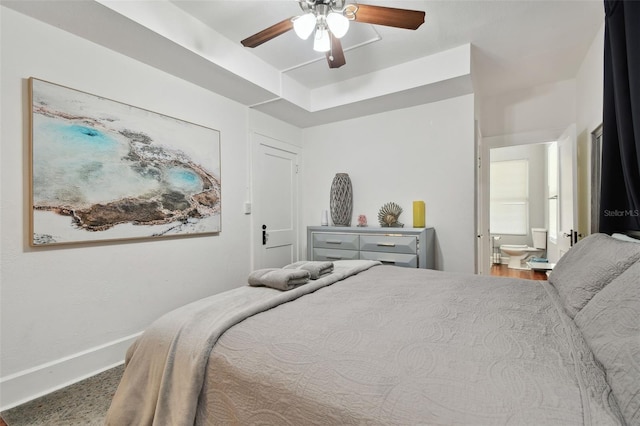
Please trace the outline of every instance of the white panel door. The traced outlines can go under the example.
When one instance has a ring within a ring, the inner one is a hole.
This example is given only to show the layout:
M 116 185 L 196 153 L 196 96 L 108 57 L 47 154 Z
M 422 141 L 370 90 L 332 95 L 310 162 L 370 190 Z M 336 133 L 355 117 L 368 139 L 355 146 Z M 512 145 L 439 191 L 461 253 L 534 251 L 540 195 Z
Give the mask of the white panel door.
M 571 125 L 562 135 L 558 141 L 558 210 L 558 238 L 557 242 L 558 258 L 562 257 L 577 241 L 577 231 L 578 227 L 577 218 L 577 160 L 576 137 L 576 129 L 575 125 Z
M 254 230 L 255 262 L 254 269 L 272 267 L 282 267 L 297 260 L 298 208 L 298 156 L 297 147 L 285 143 L 259 134 L 254 134 L 254 150 L 253 165 L 254 175 L 253 196 Z

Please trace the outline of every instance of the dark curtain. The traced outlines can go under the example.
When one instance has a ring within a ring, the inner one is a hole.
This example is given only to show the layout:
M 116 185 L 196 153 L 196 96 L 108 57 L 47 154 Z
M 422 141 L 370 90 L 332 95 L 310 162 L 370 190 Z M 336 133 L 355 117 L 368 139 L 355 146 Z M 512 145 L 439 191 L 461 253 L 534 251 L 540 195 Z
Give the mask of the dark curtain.
M 609 233 L 640 230 L 640 1 L 605 0 L 604 85 L 601 193 L 600 214 L 600 232 Z

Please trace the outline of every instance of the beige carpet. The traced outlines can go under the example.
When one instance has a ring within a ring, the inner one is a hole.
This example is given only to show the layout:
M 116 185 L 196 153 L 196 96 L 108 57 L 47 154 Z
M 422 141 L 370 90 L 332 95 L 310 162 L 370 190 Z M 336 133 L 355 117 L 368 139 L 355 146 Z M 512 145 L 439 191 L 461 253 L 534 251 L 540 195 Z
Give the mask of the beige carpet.
M 107 411 L 122 375 L 124 367 L 119 366 L 77 383 L 32 401 L 3 412 L 0 414 L 8 426 L 69 426 L 73 425 L 84 426 L 102 425 Z

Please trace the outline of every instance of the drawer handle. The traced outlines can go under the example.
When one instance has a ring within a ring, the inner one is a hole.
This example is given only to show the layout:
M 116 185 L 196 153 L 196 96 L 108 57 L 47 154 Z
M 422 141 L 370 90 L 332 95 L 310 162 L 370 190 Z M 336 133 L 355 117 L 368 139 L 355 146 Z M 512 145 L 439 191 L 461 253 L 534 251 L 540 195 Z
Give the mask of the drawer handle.
M 326 243 L 329 244 L 338 244 L 338 245 L 342 243 L 342 241 L 338 240 L 327 240 Z
M 397 245 L 394 243 L 379 243 L 381 242 L 377 243 L 377 246 L 386 247 L 394 247 Z
M 392 260 L 379 260 L 381 263 L 386 264 L 390 264 L 395 265 L 396 262 Z
M 342 258 L 341 256 L 337 256 L 327 255 L 326 258 L 329 259 L 337 260 L 341 260 Z

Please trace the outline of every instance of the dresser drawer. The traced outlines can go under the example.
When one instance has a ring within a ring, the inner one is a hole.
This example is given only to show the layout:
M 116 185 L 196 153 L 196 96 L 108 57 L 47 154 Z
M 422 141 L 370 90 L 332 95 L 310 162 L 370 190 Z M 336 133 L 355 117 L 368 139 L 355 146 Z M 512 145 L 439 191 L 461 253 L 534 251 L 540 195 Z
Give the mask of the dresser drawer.
M 348 260 L 352 260 L 359 259 L 359 252 L 356 250 L 340 250 L 332 249 L 314 248 L 312 260 L 317 261 L 325 261 Z
M 308 226 L 307 231 L 306 259 L 313 260 L 331 261 L 360 259 L 378 261 L 390 265 L 415 268 L 435 268 L 435 246 L 434 242 L 435 232 L 434 228 L 422 228 L 418 229 L 410 228 L 340 227 L 330 226 Z
M 322 248 L 348 250 L 359 250 L 359 235 L 355 234 L 322 233 L 313 233 L 312 235 L 314 248 Z
M 369 260 L 376 260 L 381 262 L 386 265 L 391 265 L 404 267 L 417 268 L 418 266 L 418 258 L 416 254 L 388 253 L 383 252 L 361 251 L 360 254 L 360 259 Z
M 360 235 L 360 250 L 390 253 L 394 253 L 417 254 L 417 238 L 414 236 L 402 236 L 380 235 Z

